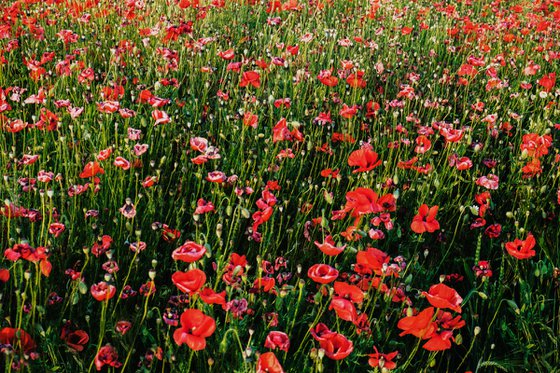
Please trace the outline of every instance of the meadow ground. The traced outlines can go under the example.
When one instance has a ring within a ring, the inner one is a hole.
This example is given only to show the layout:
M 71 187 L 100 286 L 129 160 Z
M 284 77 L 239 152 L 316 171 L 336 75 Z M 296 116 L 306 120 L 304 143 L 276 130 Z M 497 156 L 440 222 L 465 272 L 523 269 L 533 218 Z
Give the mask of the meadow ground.
M 244 372 L 554 372 L 560 365 L 560 232 L 558 228 L 560 209 L 560 88 L 556 81 L 560 56 L 560 1 L 271 0 L 0 0 L 0 221 L 0 347 L 4 371 L 55 372 L 117 371 Z

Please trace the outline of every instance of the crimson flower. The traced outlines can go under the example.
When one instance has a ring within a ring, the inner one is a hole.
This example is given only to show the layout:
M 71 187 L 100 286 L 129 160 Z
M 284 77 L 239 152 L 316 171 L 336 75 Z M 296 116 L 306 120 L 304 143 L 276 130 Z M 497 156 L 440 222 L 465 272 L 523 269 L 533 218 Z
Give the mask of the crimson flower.
M 338 333 L 334 333 L 327 338 L 319 342 L 321 348 L 325 349 L 325 355 L 331 359 L 336 360 L 341 360 L 347 357 L 353 350 L 353 345 L 352 341 L 348 340 L 344 335 Z
M 329 306 L 329 310 L 334 309 L 338 317 L 343 320 L 349 321 L 353 323 L 358 317 L 356 309 L 352 302 L 344 298 L 340 297 L 334 297 L 331 301 Z
M 98 174 L 104 174 L 104 170 L 103 170 L 98 162 L 94 161 L 95 162 L 90 162 L 85 165 L 83 170 L 78 177 L 83 178 L 89 178 L 94 177 Z
M 380 353 L 374 345 L 373 349 L 376 352 L 372 354 L 368 354 L 369 358 L 368 363 L 371 367 L 376 368 L 391 370 L 396 368 L 396 363 L 392 361 L 398 354 L 398 351 L 392 352 L 388 354 Z
M 544 91 L 546 92 L 550 92 L 554 87 L 556 83 L 556 74 L 557 73 L 553 72 L 543 76 L 540 80 L 539 78 L 538 84 L 542 86 Z
M 382 164 L 379 158 L 377 153 L 370 149 L 366 148 L 362 148 L 351 153 L 348 159 L 348 165 L 354 167 L 359 167 L 353 171 L 353 173 L 370 171 Z
M 68 321 L 62 328 L 61 334 L 60 338 L 66 343 L 68 347 L 78 352 L 82 352 L 89 339 L 89 335 L 83 330 L 71 330 L 71 322 Z
M 325 284 L 329 283 L 335 280 L 338 276 L 339 272 L 334 268 L 326 264 L 316 264 L 309 268 L 308 272 L 308 276 L 314 281 L 318 283 Z
M 278 360 L 273 352 L 267 352 L 260 355 L 258 360 L 257 365 L 256 373 L 284 373 L 284 371 Z
M 206 287 L 199 292 L 199 295 L 203 302 L 207 304 L 218 304 L 223 306 L 221 307 L 224 307 L 226 303 L 226 299 L 225 298 L 226 292 L 224 291 L 217 293 L 211 288 Z
M 388 264 L 391 259 L 389 255 L 382 251 L 376 248 L 370 247 L 363 251 L 359 251 L 356 256 L 356 264 L 364 268 L 368 272 L 372 272 L 380 276 L 383 275 L 383 271 L 384 265 Z
M 129 321 L 125 320 L 121 320 L 117 322 L 115 326 L 115 330 L 122 335 L 126 334 L 131 328 L 132 327 L 132 323 Z
M 92 285 L 90 290 L 92 295 L 96 300 L 101 301 L 107 301 L 113 297 L 116 293 L 116 287 L 107 283 L 108 282 L 102 281 Z
M 239 84 L 240 87 L 246 87 L 250 85 L 256 88 L 259 88 L 261 84 L 260 79 L 260 74 L 256 71 L 247 71 L 242 74 L 242 76 L 241 80 Z
M 354 285 L 346 284 L 348 283 L 336 281 L 334 284 L 334 290 L 336 294 L 340 297 L 348 300 L 354 303 L 362 303 L 364 298 L 364 294 L 362 290 L 358 286 Z
M 328 235 L 322 244 L 317 241 L 313 243 L 326 255 L 331 256 L 335 256 L 339 254 L 345 249 L 346 245 L 339 246 L 337 247 L 331 235 Z
M 412 334 L 418 338 L 427 339 L 435 332 L 437 328 L 437 324 L 432 321 L 434 314 L 434 307 L 430 307 L 417 314 L 419 315 L 405 317 L 399 320 L 397 327 L 403 331 L 398 336 L 403 336 L 408 334 Z
M 426 296 L 428 300 L 431 305 L 437 308 L 450 309 L 455 311 L 461 314 L 461 309 L 460 305 L 463 300 L 459 295 L 456 290 L 442 283 L 435 285 L 431 286 L 428 292 L 422 292 L 422 295 Z
M 422 347 L 429 351 L 442 351 L 451 348 L 451 340 L 454 340 L 453 335 L 453 331 L 445 330 L 440 332 L 432 334 L 430 338 Z
M 10 272 L 9 270 L 4 268 L 0 268 L 0 281 L 6 283 L 10 278 Z
M 323 323 L 318 323 L 315 327 L 310 329 L 310 332 L 314 339 L 320 342 L 329 338 L 336 333 L 332 331 Z
M 206 248 L 202 245 L 196 243 L 192 241 L 186 241 L 185 243 L 173 251 L 172 258 L 177 261 L 178 260 L 185 262 L 190 263 L 194 262 L 202 258 L 206 252 Z
M 264 347 L 268 348 L 273 349 L 277 348 L 286 352 L 289 350 L 290 344 L 289 336 L 285 333 L 280 331 L 271 331 L 267 336 L 265 342 Z
M 206 281 L 206 277 L 205 273 L 201 270 L 197 269 L 193 269 L 186 272 L 176 271 L 172 276 L 172 281 L 177 287 L 181 291 L 188 294 L 197 292 L 204 284 Z
M 383 208 L 379 205 L 378 200 L 379 199 L 378 194 L 371 189 L 367 188 L 360 187 L 352 191 L 346 192 L 346 203 L 344 211 L 348 212 L 351 211 L 351 216 L 355 218 L 365 214 L 382 212 Z
M 119 368 L 123 365 L 118 360 L 118 354 L 115 348 L 109 344 L 102 346 L 95 358 L 95 365 L 97 370 L 100 371 L 104 365 L 108 365 L 115 368 Z
M 413 219 L 411 225 L 411 229 L 416 233 L 420 234 L 426 232 L 426 231 L 431 233 L 441 228 L 438 222 L 435 217 L 438 211 L 439 206 L 434 206 L 429 208 L 427 204 L 423 204 L 419 209 L 417 215 Z
M 189 348 L 196 351 L 203 350 L 206 346 L 206 338 L 212 335 L 216 328 L 216 324 L 213 318 L 196 309 L 188 309 L 183 312 L 180 319 L 181 323 L 181 327 L 174 332 L 173 337 L 178 346 L 184 343 L 186 343 Z
M 36 344 L 32 338 L 28 333 L 21 329 L 17 329 L 9 327 L 4 327 L 0 332 L 0 344 L 5 345 L 11 345 L 12 347 L 16 347 L 16 345 L 19 345 L 23 351 L 27 353 L 34 350 L 36 348 Z
M 518 259 L 527 259 L 532 257 L 536 255 L 536 251 L 532 249 L 536 246 L 536 241 L 533 235 L 530 232 L 527 237 L 524 241 L 516 238 L 513 242 L 507 242 L 505 245 L 507 252 L 512 256 Z

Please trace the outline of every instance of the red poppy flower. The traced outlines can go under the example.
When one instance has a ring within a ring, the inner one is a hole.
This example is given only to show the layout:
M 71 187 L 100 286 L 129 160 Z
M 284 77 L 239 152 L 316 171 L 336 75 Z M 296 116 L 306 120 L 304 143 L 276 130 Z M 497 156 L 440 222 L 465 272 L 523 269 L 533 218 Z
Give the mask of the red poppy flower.
M 378 158 L 378 154 L 372 150 L 367 148 L 363 148 L 355 151 L 351 153 L 348 159 L 348 165 L 354 167 L 359 167 L 353 171 L 353 173 L 370 171 L 377 167 L 381 164 L 381 160 Z
M 550 92 L 554 87 L 556 83 L 556 74 L 557 73 L 553 72 L 543 76 L 538 82 L 538 84 L 542 86 L 544 91 L 546 92 Z
M 337 295 L 342 298 L 349 300 L 354 303 L 362 303 L 364 298 L 364 294 L 362 290 L 358 286 L 345 283 L 345 282 L 336 281 L 334 284 L 334 290 Z
M 179 346 L 185 342 L 189 348 L 196 351 L 203 350 L 206 346 L 206 338 L 212 335 L 216 328 L 216 324 L 213 318 L 206 315 L 198 309 L 186 309 L 180 317 L 181 327 L 174 332 L 173 336 L 174 340 Z
M 245 112 L 243 118 L 243 124 L 246 126 L 254 128 L 257 128 L 258 124 L 258 115 L 256 115 L 250 112 Z
M 120 321 L 118 321 L 115 326 L 115 331 L 121 334 L 121 335 L 125 335 L 131 328 L 132 327 L 132 323 L 130 321 L 122 320 Z
M 396 368 L 396 363 L 392 361 L 398 354 L 398 350 L 389 354 L 379 353 L 375 345 L 374 348 L 375 353 L 369 355 L 368 363 L 371 367 L 376 368 L 391 370 Z
M 317 77 L 319 81 L 323 84 L 327 86 L 332 87 L 336 86 L 338 82 L 338 78 L 334 76 L 332 76 L 332 70 L 322 70 Z
M 335 310 L 337 317 L 343 320 L 352 322 L 353 323 L 358 317 L 356 309 L 352 302 L 344 298 L 338 297 L 334 297 L 331 301 L 329 306 L 329 310 Z
M 357 105 L 348 106 L 347 104 L 343 104 L 343 105 L 339 112 L 339 115 L 344 118 L 349 119 L 350 119 L 356 115 L 358 111 L 358 109 Z
M 206 277 L 205 273 L 201 270 L 197 269 L 193 269 L 186 272 L 176 271 L 172 276 L 172 281 L 177 287 L 181 291 L 188 294 L 197 292 L 204 284 L 206 281 Z
M 115 166 L 120 168 L 124 170 L 126 170 L 130 169 L 131 164 L 130 163 L 128 160 L 120 156 L 116 157 L 113 163 Z
M 419 315 L 405 317 L 399 320 L 397 327 L 403 331 L 398 335 L 403 336 L 409 334 L 411 334 L 419 338 L 426 339 L 430 338 L 433 333 L 437 330 L 437 324 L 432 321 L 434 314 L 434 307 L 430 307 L 417 314 Z
M 545 135 L 541 136 L 536 133 L 531 133 L 523 135 L 522 140 L 520 147 L 522 151 L 527 153 L 528 156 L 538 158 L 549 153 L 548 149 L 552 144 L 552 135 Z
M 0 270 L 0 281 L 6 283 L 10 278 L 10 272 L 8 269 L 2 268 Z
M 288 352 L 290 345 L 290 341 L 288 336 L 286 333 L 279 331 L 271 331 L 267 336 L 265 342 L 264 347 L 272 349 L 276 349 L 277 348 L 286 352 Z
M 256 71 L 247 71 L 242 74 L 241 82 L 240 80 L 239 86 L 242 87 L 246 87 L 250 85 L 256 88 L 259 88 L 261 84 L 260 79 L 260 74 Z
M 232 60 L 235 56 L 234 50 L 233 49 L 229 49 L 227 50 L 218 52 L 218 56 L 225 60 Z
M 274 287 L 276 283 L 274 278 L 266 276 L 267 277 L 262 277 L 255 279 L 255 280 L 253 284 L 253 290 L 267 292 L 269 292 L 273 294 L 276 294 Z
M 477 179 L 476 184 L 484 187 L 491 190 L 495 190 L 498 189 L 499 185 L 499 179 L 498 175 L 490 174 L 486 176 L 483 176 Z
M 542 171 L 541 163 L 539 159 L 532 159 L 522 168 L 523 178 L 525 179 L 527 178 L 531 178 L 542 173 L 543 169 Z
M 258 360 L 257 365 L 256 373 L 284 373 L 284 371 L 278 360 L 273 352 L 267 352 L 260 355 Z
M 119 368 L 123 365 L 118 360 L 118 354 L 115 348 L 108 344 L 101 348 L 95 358 L 95 365 L 97 370 L 100 371 L 104 365 L 108 365 L 115 368 Z
M 533 235 L 530 232 L 527 237 L 524 241 L 517 239 L 512 242 L 507 242 L 505 245 L 507 252 L 512 256 L 518 259 L 527 259 L 532 257 L 536 255 L 536 251 L 532 249 L 536 246 L 536 241 Z
M 9 327 L 4 327 L 0 332 L 0 344 L 5 345 L 10 345 L 15 348 L 17 346 L 21 346 L 21 348 L 24 352 L 28 353 L 36 348 L 36 344 L 32 338 L 28 333 L 21 329 L 17 329 Z
M 339 272 L 334 268 L 326 264 L 316 264 L 309 268 L 308 272 L 308 276 L 314 281 L 318 283 L 325 284 L 329 283 L 335 280 L 338 276 Z
M 325 350 L 325 355 L 331 359 L 336 360 L 340 360 L 346 358 L 353 350 L 353 343 L 349 340 L 343 335 L 338 333 L 335 333 L 330 336 L 324 340 L 320 341 L 320 347 Z
M 346 199 L 347 201 L 344 210 L 345 212 L 351 211 L 351 216 L 356 218 L 362 215 L 372 213 L 377 213 L 383 211 L 382 207 L 378 204 L 378 195 L 372 189 L 360 187 L 352 191 L 346 193 Z
M 209 172 L 206 178 L 207 181 L 212 182 L 218 183 L 222 183 L 227 180 L 227 178 L 225 174 L 223 172 L 219 171 L 211 171 L 213 172 Z
M 213 289 L 206 287 L 199 292 L 199 295 L 203 302 L 207 304 L 218 304 L 224 306 L 225 306 L 226 302 L 225 296 L 226 292 L 225 291 L 219 292 L 221 293 L 216 293 Z
M 107 283 L 108 282 L 102 281 L 92 285 L 90 290 L 93 297 L 98 301 L 107 301 L 115 295 L 116 291 L 116 287 Z
M 79 174 L 80 178 L 89 178 L 94 177 L 98 174 L 104 174 L 104 170 L 101 168 L 99 163 L 95 161 L 91 162 L 89 162 L 85 165 L 83 171 Z
M 320 342 L 329 338 L 336 333 L 331 331 L 324 323 L 318 323 L 315 327 L 310 329 L 310 334 L 312 335 L 314 339 Z
M 441 351 L 446 350 L 451 348 L 451 340 L 454 340 L 452 331 L 445 330 L 438 333 L 434 333 L 429 339 L 422 347 L 429 351 Z
M 177 261 L 178 260 L 185 262 L 190 263 L 194 262 L 202 258 L 206 252 L 206 248 L 202 245 L 196 243 L 192 241 L 186 241 L 185 243 L 173 251 L 172 258 Z
M 171 120 L 168 114 L 164 111 L 158 110 L 154 110 L 152 113 L 152 117 L 155 121 L 154 126 L 156 126 L 160 124 L 165 124 L 170 122 Z
M 432 233 L 440 228 L 439 222 L 435 218 L 439 208 L 437 205 L 429 208 L 427 204 L 423 204 L 419 209 L 417 215 L 413 219 L 411 225 L 411 229 L 416 233 L 420 234 L 426 232 L 426 231 Z
M 68 347 L 78 352 L 84 351 L 85 346 L 89 340 L 89 335 L 83 330 L 77 330 L 71 331 L 67 325 L 64 325 L 61 334 L 60 338 L 66 343 Z
M 437 308 L 450 309 L 455 311 L 461 314 L 461 309 L 460 305 L 463 300 L 459 295 L 456 290 L 442 283 L 435 285 L 431 286 L 428 292 L 422 292 L 422 295 L 426 296 L 431 305 Z
M 346 245 L 344 245 L 337 247 L 331 235 L 328 235 L 322 244 L 317 241 L 313 243 L 326 255 L 331 256 L 335 256 L 339 254 L 345 249 Z
M 368 270 L 380 276 L 383 275 L 383 269 L 384 265 L 388 264 L 391 259 L 389 255 L 382 251 L 373 247 L 369 247 L 364 251 L 359 251 L 356 256 L 356 264 L 363 267 Z

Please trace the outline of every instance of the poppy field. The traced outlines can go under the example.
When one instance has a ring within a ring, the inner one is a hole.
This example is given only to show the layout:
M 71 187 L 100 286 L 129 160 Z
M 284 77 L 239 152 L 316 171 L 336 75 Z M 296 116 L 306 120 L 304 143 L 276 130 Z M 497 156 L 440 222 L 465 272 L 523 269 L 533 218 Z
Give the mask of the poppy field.
M 556 372 L 560 364 L 560 84 L 556 83 L 560 62 L 560 2 L 556 0 L 458 0 L 454 1 L 352 0 L 0 0 L 0 305 L 0 365 L 4 371 L 53 372 Z

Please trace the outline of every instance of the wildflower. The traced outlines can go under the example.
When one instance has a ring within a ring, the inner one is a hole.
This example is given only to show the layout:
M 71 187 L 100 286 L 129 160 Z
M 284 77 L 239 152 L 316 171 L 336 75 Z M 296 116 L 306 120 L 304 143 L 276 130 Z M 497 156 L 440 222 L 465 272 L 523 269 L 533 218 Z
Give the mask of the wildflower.
M 197 269 L 193 269 L 186 272 L 176 271 L 172 276 L 172 281 L 177 287 L 181 291 L 188 294 L 195 293 L 203 286 L 206 281 L 206 277 L 205 273 L 201 270 Z
M 284 373 L 284 371 L 278 360 L 273 352 L 267 352 L 260 355 L 257 362 L 257 366 L 256 373 Z
M 246 87 L 250 85 L 256 88 L 259 88 L 261 84 L 260 79 L 260 74 L 256 71 L 247 71 L 242 74 L 241 82 L 240 80 L 239 86 L 242 87 Z
M 115 331 L 122 335 L 124 335 L 129 331 L 132 326 L 132 324 L 130 321 L 124 320 L 120 320 L 122 321 L 118 321 L 115 326 Z
M 431 305 L 437 308 L 447 308 L 455 311 L 461 313 L 461 309 L 460 305 L 463 299 L 459 295 L 456 290 L 453 289 L 444 284 L 442 283 L 431 286 L 428 292 L 422 292 L 422 295 L 426 296 Z
M 113 297 L 116 293 L 116 286 L 111 285 L 104 281 L 92 285 L 90 290 L 93 297 L 98 301 L 107 301 Z
M 536 241 L 533 235 L 529 233 L 526 239 L 522 241 L 516 238 L 513 242 L 507 242 L 505 245 L 507 252 L 512 256 L 518 259 L 527 259 L 532 257 L 536 255 L 536 251 L 532 249 L 536 246 Z
M 432 321 L 434 314 L 434 307 L 430 307 L 420 312 L 417 316 L 409 316 L 405 317 L 398 322 L 397 327 L 403 331 L 398 335 L 403 336 L 409 334 L 416 336 L 417 338 L 421 338 L 426 339 L 433 334 L 437 327 L 436 323 Z
M 431 233 L 441 228 L 440 227 L 439 222 L 435 218 L 439 208 L 437 205 L 429 208 L 427 204 L 423 204 L 419 209 L 417 215 L 413 219 L 411 225 L 411 229 L 416 233 L 420 234 L 426 232 L 426 231 Z
M 370 171 L 377 167 L 381 164 L 381 160 L 378 158 L 378 154 L 372 150 L 367 148 L 362 148 L 351 153 L 348 159 L 348 166 L 359 167 L 353 171 L 353 173 Z
M 36 349 L 36 343 L 28 333 L 22 329 L 17 329 L 9 327 L 6 327 L 0 330 L 0 344 L 5 345 L 11 345 L 13 349 L 19 346 L 25 353 L 29 353 Z
M 202 258 L 206 252 L 206 248 L 202 245 L 196 243 L 192 241 L 186 241 L 185 243 L 173 251 L 172 258 L 177 261 L 178 260 L 188 263 L 194 262 Z
M 337 247 L 331 235 L 328 235 L 322 244 L 317 241 L 313 243 L 326 255 L 331 256 L 335 256 L 339 254 L 345 249 L 346 245 L 339 246 Z
M 267 348 L 274 349 L 278 348 L 283 351 L 288 352 L 290 345 L 290 341 L 288 336 L 286 333 L 279 331 L 272 331 L 267 335 L 264 346 Z
M 90 162 L 85 165 L 83 171 L 79 174 L 80 178 L 90 178 L 94 177 L 98 174 L 104 174 L 104 170 L 100 167 L 99 163 L 94 161 L 95 162 Z
M 388 354 L 380 353 L 374 345 L 374 348 L 375 353 L 369 354 L 367 355 L 369 356 L 368 363 L 371 367 L 376 368 L 391 370 L 396 368 L 396 363 L 392 361 L 398 354 L 400 352 L 396 351 Z
M 71 323 L 69 320 L 62 328 L 60 339 L 64 341 L 69 348 L 75 351 L 80 352 L 84 350 L 85 346 L 89 340 L 89 335 L 83 330 L 71 330 Z
M 318 283 L 325 284 L 329 283 L 335 280 L 338 276 L 338 270 L 326 264 L 315 264 L 309 268 L 308 272 L 308 276 L 314 281 Z
M 488 261 L 479 261 L 477 265 L 473 267 L 473 271 L 475 272 L 476 277 L 486 277 L 488 278 L 492 276 L 492 270 L 490 269 L 490 265 Z
M 179 346 L 184 343 L 191 349 L 196 351 L 203 350 L 206 346 L 206 338 L 212 335 L 216 328 L 216 324 L 213 318 L 209 317 L 199 310 L 195 309 L 187 309 L 182 314 L 180 319 L 181 327 L 174 332 L 173 336 L 174 340 Z
M 348 340 L 344 335 L 337 333 L 333 333 L 323 340 L 319 342 L 321 347 L 325 350 L 325 355 L 331 359 L 336 360 L 341 360 L 347 357 L 353 350 L 353 345 L 352 341 Z
M 109 344 L 104 345 L 106 346 L 101 347 L 98 353 L 95 358 L 95 365 L 97 370 L 99 371 L 104 367 L 102 366 L 108 365 L 115 368 L 119 368 L 123 365 L 118 360 L 118 354 L 115 348 Z

